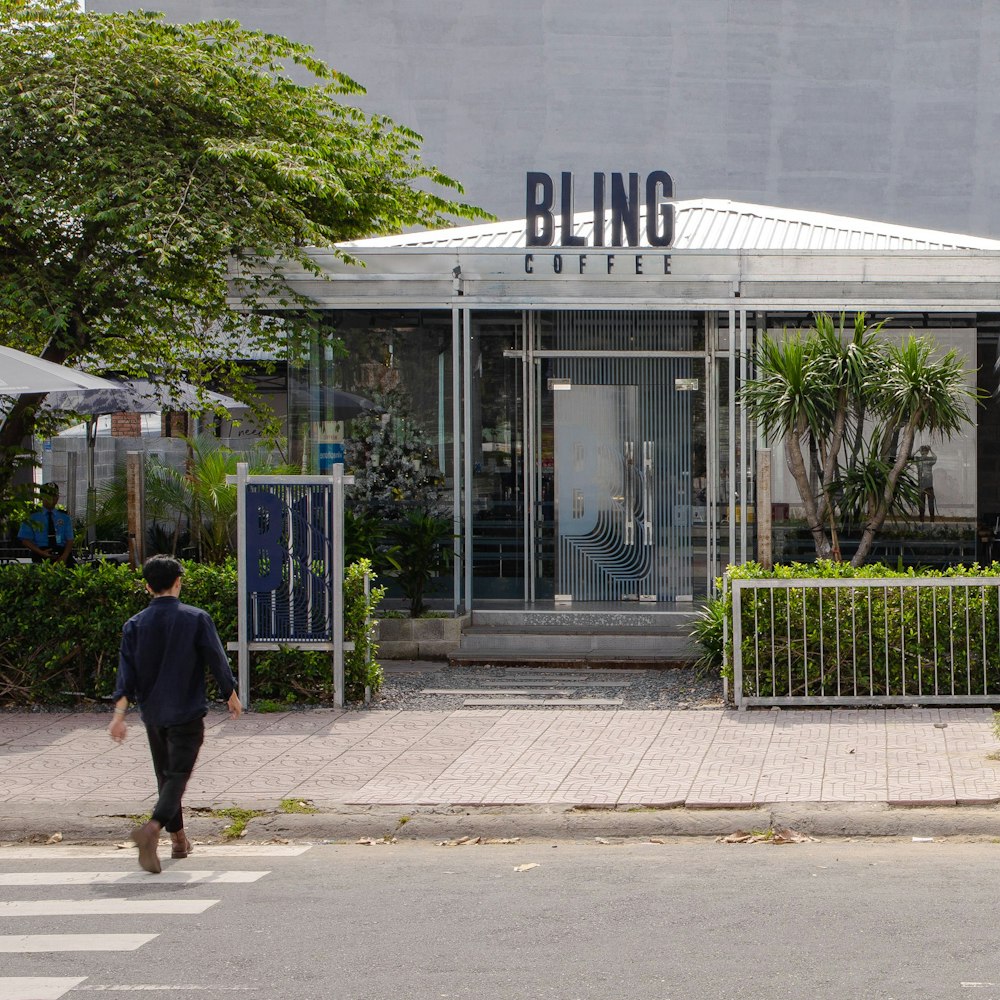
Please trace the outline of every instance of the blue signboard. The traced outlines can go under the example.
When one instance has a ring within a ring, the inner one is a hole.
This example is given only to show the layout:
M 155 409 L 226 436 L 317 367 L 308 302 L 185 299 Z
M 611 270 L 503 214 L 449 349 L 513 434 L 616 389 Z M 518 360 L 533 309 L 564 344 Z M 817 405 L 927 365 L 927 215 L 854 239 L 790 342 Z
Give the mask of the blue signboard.
M 333 631 L 333 505 L 332 486 L 324 484 L 249 484 L 246 489 L 246 526 L 245 551 L 247 606 L 247 634 L 250 642 L 269 641 L 293 644 L 330 641 Z
M 335 706 L 343 706 L 344 693 L 344 629 L 343 612 L 344 486 L 353 484 L 353 477 L 345 476 L 342 464 L 335 464 L 328 476 L 293 476 L 249 475 L 247 463 L 238 463 L 236 476 L 227 476 L 227 482 L 237 486 L 238 570 L 239 583 L 238 641 L 230 646 L 239 653 L 239 693 L 245 709 L 249 704 L 250 652 L 288 647 L 331 651 Z
M 337 464 L 344 465 L 344 444 L 341 442 L 322 442 L 317 445 L 318 456 L 318 465 L 320 474 L 329 474 L 333 465 Z

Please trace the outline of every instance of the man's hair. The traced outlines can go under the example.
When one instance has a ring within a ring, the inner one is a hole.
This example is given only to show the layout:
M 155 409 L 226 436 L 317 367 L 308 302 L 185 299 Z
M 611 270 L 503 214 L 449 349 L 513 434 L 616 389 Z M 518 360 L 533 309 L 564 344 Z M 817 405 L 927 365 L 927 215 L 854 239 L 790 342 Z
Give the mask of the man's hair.
M 142 574 L 144 579 L 154 593 L 161 593 L 171 588 L 178 578 L 183 575 L 183 566 L 178 560 L 170 556 L 161 554 L 152 556 L 146 560 L 143 566 Z

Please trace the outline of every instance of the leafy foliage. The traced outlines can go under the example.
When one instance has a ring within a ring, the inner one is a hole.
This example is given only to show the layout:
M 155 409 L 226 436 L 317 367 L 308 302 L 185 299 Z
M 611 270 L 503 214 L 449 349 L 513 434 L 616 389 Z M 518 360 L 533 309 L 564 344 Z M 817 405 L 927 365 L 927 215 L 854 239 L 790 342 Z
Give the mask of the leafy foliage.
M 374 692 L 381 688 L 384 677 L 381 666 L 375 659 L 378 649 L 376 638 L 377 622 L 375 616 L 378 608 L 385 596 L 386 590 L 385 586 L 372 586 L 376 577 L 368 560 L 363 559 L 351 563 L 346 569 L 344 582 L 345 622 L 345 635 L 351 638 L 355 648 L 345 654 L 345 681 L 346 697 L 352 700 L 360 700 L 364 695 L 366 686 Z
M 387 526 L 386 534 L 396 549 L 395 559 L 399 567 L 394 573 L 404 594 L 410 601 L 410 617 L 419 617 L 425 609 L 423 598 L 427 586 L 432 578 L 446 571 L 451 566 L 453 553 L 449 545 L 452 539 L 453 526 L 451 521 L 436 517 L 424 511 L 417 510 L 408 512 L 403 519 Z
M 69 567 L 53 564 L 13 564 L 0 567 L 0 602 L 4 609 L 5 624 L 0 642 L 0 704 L 66 704 L 82 698 L 97 698 L 110 695 L 114 687 L 122 624 L 147 604 L 141 577 L 115 564 Z
M 783 440 L 787 464 L 795 481 L 819 558 L 840 558 L 838 537 L 847 524 L 860 523 L 863 536 L 851 564 L 861 566 L 869 556 L 875 536 L 891 512 L 902 512 L 914 498 L 915 485 L 909 467 L 916 433 L 935 434 L 947 439 L 972 420 L 967 405 L 978 398 L 978 391 L 967 386 L 961 359 L 953 349 L 940 354 L 931 341 L 910 335 L 900 346 L 882 336 L 883 323 L 869 325 L 863 312 L 856 314 L 853 332 L 846 329 L 844 313 L 837 325 L 828 314 L 817 314 L 812 328 L 804 334 L 797 332 L 778 339 L 765 334 L 758 347 L 756 376 L 744 385 L 741 399 L 768 439 Z
M 443 492 L 444 480 L 435 460 L 430 440 L 411 416 L 407 395 L 399 385 L 387 391 L 365 389 L 386 411 L 383 415 L 359 416 L 352 421 L 352 435 L 346 444 L 345 467 L 356 479 L 347 496 L 351 510 L 376 518 L 394 520 L 407 510 L 419 506 L 425 509 L 436 506 Z
M 320 273 L 307 249 L 414 226 L 438 226 L 485 213 L 448 195 L 462 192 L 458 183 L 420 160 L 420 136 L 382 115 L 369 116 L 346 103 L 364 92 L 359 84 L 316 59 L 308 47 L 271 34 L 246 30 L 232 20 L 172 25 L 153 12 L 84 13 L 74 0 L 0 0 L 0 153 L 4 195 L 0 202 L 0 340 L 55 362 L 78 362 L 174 385 L 181 379 L 241 395 L 242 373 L 230 354 L 234 331 L 253 354 L 275 350 L 291 325 L 310 322 L 309 303 L 295 298 L 283 280 L 285 266 Z M 36 424 L 39 396 L 21 396 L 0 431 L 0 487 L 6 483 L 16 450 Z M 260 305 L 290 307 L 280 322 L 257 310 Z M 236 294 L 245 312 L 231 307 Z
M 385 545 L 382 520 L 375 515 L 362 510 L 353 510 L 345 508 L 344 515 L 345 543 L 345 562 L 352 563 L 365 558 L 375 568 L 379 569 L 393 565 Z
M 0 566 L 0 603 L 4 607 L 5 627 L 0 642 L 0 705 L 66 704 L 109 697 L 114 689 L 122 624 L 149 604 L 141 574 L 115 563 L 97 563 L 69 569 L 60 565 L 13 564 Z M 333 692 L 330 654 L 289 649 L 284 651 L 251 654 L 251 692 L 254 698 L 278 700 L 285 704 L 331 700 Z M 374 622 L 369 622 L 384 594 L 384 588 L 374 586 L 366 596 L 364 576 L 367 565 L 350 565 L 345 574 L 345 638 L 355 643 L 355 652 L 345 655 L 345 693 L 348 699 L 362 698 L 366 685 L 377 691 L 382 681 L 381 666 L 375 661 Z M 203 608 L 212 616 L 224 642 L 234 640 L 237 632 L 237 574 L 235 560 L 218 564 L 185 563 L 183 601 Z
M 858 586 L 839 589 L 814 587 L 744 593 L 741 604 L 744 663 L 755 663 L 754 671 L 745 673 L 746 695 L 752 685 L 769 697 L 818 694 L 822 684 L 826 691 L 857 691 L 860 697 L 950 690 L 955 672 L 959 689 L 966 685 L 971 694 L 1000 691 L 1000 628 L 996 590 L 956 586 L 947 600 L 938 598 L 929 588 L 912 588 L 902 599 L 897 590 Z M 895 570 L 875 563 L 861 570 L 841 562 L 819 560 L 814 564 L 788 564 L 765 571 L 757 562 L 729 568 L 729 579 L 886 579 L 953 579 L 959 584 L 968 577 L 1000 577 L 1000 565 L 951 567 L 943 571 Z M 704 650 L 700 663 L 723 669 L 724 653 L 729 653 L 723 672 L 732 682 L 733 604 L 730 590 L 718 580 L 721 596 L 708 601 L 691 633 Z M 758 649 L 771 652 L 758 658 Z

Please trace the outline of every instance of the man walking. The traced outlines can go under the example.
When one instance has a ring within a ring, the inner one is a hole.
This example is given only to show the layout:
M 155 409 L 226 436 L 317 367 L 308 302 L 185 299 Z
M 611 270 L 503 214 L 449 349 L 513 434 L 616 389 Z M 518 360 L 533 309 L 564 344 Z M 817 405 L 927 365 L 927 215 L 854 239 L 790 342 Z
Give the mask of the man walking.
M 205 668 L 211 670 L 233 719 L 240 717 L 242 709 L 231 667 L 213 622 L 207 611 L 179 602 L 183 570 L 179 560 L 159 554 L 148 559 L 142 568 L 147 589 L 153 598 L 148 607 L 123 625 L 113 719 L 108 728 L 111 738 L 120 743 L 128 733 L 125 718 L 130 700 L 137 703 L 146 729 L 159 795 L 150 820 L 132 831 L 131 838 L 139 848 L 139 866 L 151 873 L 161 872 L 158 850 L 160 830 L 165 827 L 172 840 L 171 858 L 186 858 L 192 847 L 183 829 L 182 798 L 204 738 L 204 718 L 207 712 Z

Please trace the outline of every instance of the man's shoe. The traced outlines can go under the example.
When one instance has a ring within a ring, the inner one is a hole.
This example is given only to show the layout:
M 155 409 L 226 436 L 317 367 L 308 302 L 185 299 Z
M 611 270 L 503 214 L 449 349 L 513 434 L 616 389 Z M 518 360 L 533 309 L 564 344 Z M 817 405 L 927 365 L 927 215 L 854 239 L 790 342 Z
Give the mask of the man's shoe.
M 130 835 L 133 842 L 137 845 L 139 853 L 138 858 L 140 867 L 148 872 L 156 874 L 161 872 L 161 867 L 157 852 L 160 828 L 158 824 L 151 820 L 133 830 Z
M 192 843 L 182 831 L 180 840 L 172 838 L 171 859 L 183 859 L 187 858 L 192 849 Z

